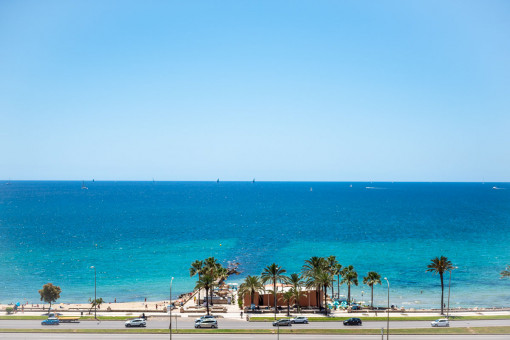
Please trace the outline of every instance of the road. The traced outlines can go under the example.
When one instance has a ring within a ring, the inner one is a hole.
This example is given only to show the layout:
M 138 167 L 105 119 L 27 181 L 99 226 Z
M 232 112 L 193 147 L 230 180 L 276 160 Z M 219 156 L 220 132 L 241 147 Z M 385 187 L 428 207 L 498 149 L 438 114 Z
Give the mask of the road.
M 169 338 L 168 334 L 163 335 L 139 334 L 134 335 L 128 334 L 59 334 L 55 333 L 49 334 L 20 333 L 10 334 L 4 334 L 0 333 L 1 340 L 19 340 L 23 339 L 30 340 L 107 340 L 164 340 Z M 245 334 L 173 334 L 173 340 L 257 340 L 273 340 L 277 339 L 276 334 L 267 335 Z M 428 335 L 390 335 L 391 340 L 429 340 L 427 339 L 439 340 L 508 340 L 508 335 L 436 335 L 432 336 Z M 381 335 L 370 336 L 364 335 L 313 335 L 313 340 L 346 340 L 350 339 L 361 340 L 381 340 Z M 286 335 L 282 334 L 278 336 L 280 340 L 307 340 L 312 339 L 312 335 Z
M 57 326 L 42 326 L 40 320 L 0 320 L 0 330 L 9 328 L 20 329 L 46 329 L 50 328 L 69 329 L 124 329 L 124 321 L 84 321 L 77 323 L 62 323 Z M 340 322 L 312 322 L 306 325 L 302 324 L 296 324 L 291 327 L 293 329 L 327 329 L 350 328 L 357 329 L 361 328 L 368 329 L 375 329 L 386 328 L 386 322 L 380 321 L 367 321 L 361 326 L 345 326 Z M 226 319 L 218 319 L 218 327 L 224 329 L 273 329 L 271 322 L 247 322 L 242 320 Z M 450 327 L 481 327 L 510 326 L 510 320 L 460 320 L 456 321 L 450 321 Z M 430 321 L 394 321 L 390 323 L 390 328 L 430 328 Z M 173 328 L 184 329 L 189 329 L 194 328 L 194 318 L 177 318 L 177 324 L 173 323 Z M 160 319 L 147 321 L 147 329 L 167 329 L 169 326 L 169 320 Z

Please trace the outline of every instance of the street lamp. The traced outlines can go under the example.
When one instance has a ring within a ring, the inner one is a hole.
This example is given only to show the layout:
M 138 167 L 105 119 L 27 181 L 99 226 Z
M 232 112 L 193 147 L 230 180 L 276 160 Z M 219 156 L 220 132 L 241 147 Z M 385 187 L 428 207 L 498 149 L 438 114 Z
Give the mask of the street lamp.
M 96 286 L 97 288 L 96 281 L 96 270 L 95 266 L 92 266 L 89 268 L 94 269 L 94 311 L 95 309 L 94 314 L 96 320 L 97 318 L 97 298 L 96 291 L 97 293 Z
M 452 272 L 453 270 L 459 268 L 457 267 L 453 267 L 449 270 L 450 274 L 449 279 L 448 298 L 447 315 L 447 319 L 449 319 L 449 312 L 450 296 L 451 279 Z
M 388 286 L 388 294 L 387 311 L 387 331 L 386 336 L 387 334 L 387 340 L 389 339 L 389 305 L 390 307 L 389 302 L 390 301 L 389 294 L 390 285 L 388 280 L 385 276 L 384 279 L 385 281 L 386 279 Z
M 361 291 L 362 298 L 360 304 L 363 305 L 364 301 L 363 299 L 364 291 Z
M 172 284 L 174 277 L 171 278 L 170 289 L 170 294 L 169 311 L 170 318 L 169 331 L 169 336 L 170 340 L 172 339 Z

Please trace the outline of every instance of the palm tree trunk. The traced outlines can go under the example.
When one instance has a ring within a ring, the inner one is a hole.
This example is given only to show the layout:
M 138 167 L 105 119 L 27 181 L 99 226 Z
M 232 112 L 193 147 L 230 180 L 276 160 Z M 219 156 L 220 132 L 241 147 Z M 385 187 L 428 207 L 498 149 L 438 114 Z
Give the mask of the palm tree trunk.
M 340 299 L 340 276 L 338 273 L 337 278 L 337 289 L 338 299 Z
M 325 315 L 327 315 L 328 308 L 327 305 L 327 288 L 328 287 L 324 286 L 324 303 L 325 311 Z
M 442 289 L 441 296 L 441 315 L 445 314 L 444 313 L 443 307 L 444 305 L 444 286 L 443 277 L 443 273 L 438 273 L 440 274 L 441 284 L 441 291 Z
M 199 288 L 198 291 L 198 303 L 200 306 L 200 294 L 201 288 Z M 199 272 L 198 276 L 199 282 L 200 280 L 200 274 Z
M 371 286 L 371 309 L 373 309 L 373 283 Z
M 213 298 L 213 291 L 214 285 L 211 285 L 210 290 L 210 299 L 209 303 L 210 303 L 212 307 L 213 304 L 212 300 Z
M 288 309 L 287 310 L 287 316 L 290 316 L 290 302 L 288 302 L 287 305 Z
M 349 306 L 351 304 L 350 293 L 350 284 L 348 284 L 348 296 L 347 301 Z
M 274 317 L 276 321 L 276 299 L 277 295 L 276 288 L 276 278 L 274 278 L 274 291 L 273 289 L 274 297 Z
M 209 301 L 207 301 L 206 304 L 207 315 L 211 314 L 209 312 Z M 206 293 L 206 298 L 208 295 L 208 287 L 205 287 Z

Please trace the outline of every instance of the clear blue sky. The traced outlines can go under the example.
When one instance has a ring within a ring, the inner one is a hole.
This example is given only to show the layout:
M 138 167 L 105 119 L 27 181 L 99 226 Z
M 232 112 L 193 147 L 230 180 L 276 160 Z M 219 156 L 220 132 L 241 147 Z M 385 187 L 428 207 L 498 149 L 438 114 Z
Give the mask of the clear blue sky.
M 0 4 L 0 179 L 11 179 L 182 180 L 228 180 L 411 181 L 510 181 L 510 1 L 115 1 L 32 1 L 2 0 Z

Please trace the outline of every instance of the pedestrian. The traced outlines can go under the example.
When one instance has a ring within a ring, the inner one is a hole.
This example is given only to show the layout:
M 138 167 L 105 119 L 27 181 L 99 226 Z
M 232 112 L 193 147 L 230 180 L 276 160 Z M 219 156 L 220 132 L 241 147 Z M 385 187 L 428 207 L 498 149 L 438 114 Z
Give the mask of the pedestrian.
M 116 297 L 114 300 L 114 303 L 116 303 Z
M 144 302 L 147 302 L 147 298 L 145 298 Z
M 240 314 L 241 320 L 243 317 L 243 311 L 241 311 Z

